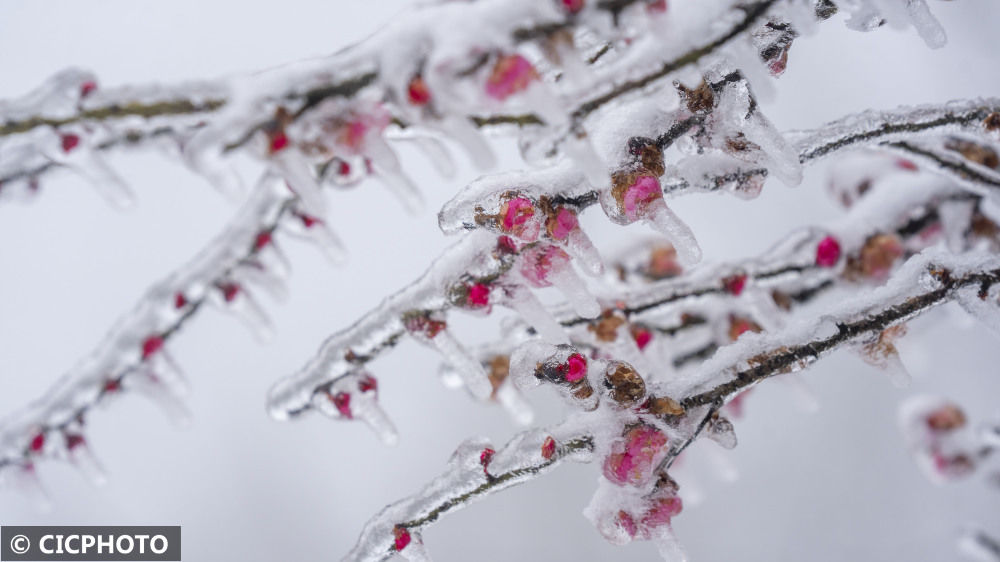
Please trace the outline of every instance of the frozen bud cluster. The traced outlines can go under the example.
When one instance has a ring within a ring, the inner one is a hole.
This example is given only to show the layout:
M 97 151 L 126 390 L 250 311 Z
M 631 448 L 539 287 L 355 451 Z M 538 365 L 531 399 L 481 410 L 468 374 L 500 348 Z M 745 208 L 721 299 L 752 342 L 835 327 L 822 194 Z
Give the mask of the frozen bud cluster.
M 705 437 L 718 459 L 737 444 L 735 425 L 754 386 L 799 371 L 838 349 L 851 349 L 901 387 L 909 381 L 896 345 L 915 316 L 951 300 L 1000 333 L 1000 214 L 995 207 L 999 183 L 1000 99 L 987 98 L 851 114 L 811 130 L 778 132 L 755 95 L 795 62 L 794 43 L 840 10 L 853 30 L 912 27 L 933 48 L 946 38 L 924 0 L 726 0 L 687 3 L 658 0 L 479 0 L 419 5 L 368 39 L 333 55 L 245 76 L 178 85 L 104 88 L 90 72 L 66 70 L 22 98 L 0 102 L 0 199 L 36 194 L 49 174 L 64 169 L 86 176 L 116 205 L 130 202 L 130 190 L 108 164 L 107 155 L 124 147 L 159 148 L 228 195 L 246 199 L 243 209 L 203 252 L 155 286 L 94 351 L 40 400 L 0 424 L 0 475 L 13 473 L 32 486 L 36 460 L 64 458 L 100 480 L 100 465 L 89 453 L 84 427 L 92 407 L 135 389 L 180 415 L 187 382 L 170 354 L 172 340 L 199 311 L 209 307 L 233 315 L 266 340 L 269 324 L 258 294 L 283 295 L 290 265 L 282 249 L 287 236 L 313 241 L 336 261 L 343 251 L 326 218 L 328 189 L 376 178 L 409 210 L 419 211 L 423 196 L 396 153 L 407 142 L 427 156 L 442 177 L 456 170 L 446 140 L 484 170 L 496 162 L 485 133 L 516 136 L 525 169 L 487 174 L 467 184 L 438 212 L 439 227 L 457 240 L 416 279 L 322 343 L 314 356 L 274 384 L 267 398 L 268 413 L 285 421 L 317 411 L 334 420 L 365 422 L 388 445 L 397 441 L 396 427 L 379 405 L 376 360 L 406 338 L 439 352 L 442 381 L 479 401 L 499 403 L 521 424 L 533 421 L 523 394 L 540 385 L 553 389 L 569 412 L 560 424 L 523 430 L 504 445 L 473 437 L 459 446 L 441 475 L 413 495 L 386 507 L 366 525 L 348 560 L 429 559 L 422 531 L 442 515 L 574 461 L 593 463 L 599 484 L 585 514 L 610 543 L 651 540 L 669 561 L 685 558 L 670 526 L 684 506 L 672 472 L 689 446 Z M 772 178 L 790 187 L 802 183 L 805 167 L 847 152 L 854 154 L 834 168 L 828 189 L 843 213 L 835 220 L 789 232 L 763 253 L 724 262 L 704 261 L 695 233 L 674 210 L 672 199 L 690 193 L 723 192 L 753 200 Z M 965 477 L 998 447 L 995 428 L 973 433 L 957 404 L 923 397 L 905 405 L 900 420 L 914 457 L 938 481 Z M 649 238 L 614 257 L 597 248 L 587 209 L 620 226 L 647 225 Z M 471 346 L 455 319 L 463 313 L 485 322 L 503 316 L 499 337 Z M 233 162 L 248 155 L 260 180 L 245 194 Z

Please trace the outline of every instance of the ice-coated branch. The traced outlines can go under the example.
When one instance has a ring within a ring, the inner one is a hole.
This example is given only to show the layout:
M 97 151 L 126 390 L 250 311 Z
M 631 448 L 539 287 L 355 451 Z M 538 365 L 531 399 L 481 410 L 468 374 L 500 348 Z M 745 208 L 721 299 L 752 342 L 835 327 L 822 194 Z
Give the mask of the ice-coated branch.
M 886 331 L 936 306 L 957 298 L 960 291 L 972 289 L 984 300 L 993 286 L 1000 282 L 1000 261 L 993 255 L 968 257 L 933 253 L 928 256 L 918 256 L 911 259 L 886 287 L 876 290 L 860 306 L 852 304 L 843 311 L 822 318 L 820 324 L 805 331 L 788 330 L 774 334 L 748 336 L 745 345 L 727 348 L 698 368 L 705 378 L 727 380 L 681 398 L 681 406 L 691 407 L 714 403 L 731 397 L 747 387 L 767 378 L 800 370 L 832 351 L 848 344 L 873 340 Z
M 417 494 L 388 506 L 366 524 L 354 548 L 344 557 L 345 561 L 369 562 L 382 561 L 397 553 L 412 559 L 419 557 L 424 548 L 420 534 L 423 529 L 437 521 L 441 516 L 463 508 L 474 502 L 506 489 L 529 481 L 549 472 L 567 460 L 588 461 L 594 447 L 593 439 L 588 435 L 560 433 L 558 427 L 553 433 L 540 430 L 527 431 L 517 435 L 497 451 L 481 440 L 470 440 L 460 446 L 453 455 L 446 472 L 431 482 Z
M 336 171 L 331 180 L 356 180 L 365 168 L 384 179 L 412 205 L 414 196 L 382 134 L 390 122 L 420 136 L 446 135 L 468 148 L 477 164 L 487 165 L 493 160 L 474 128 L 497 124 L 538 124 L 554 139 L 563 138 L 567 126 L 584 136 L 583 118 L 608 102 L 662 78 L 672 71 L 694 63 L 752 27 L 777 0 L 752 3 L 720 2 L 720 12 L 744 11 L 746 15 L 714 41 L 670 60 L 683 42 L 632 41 L 633 24 L 649 33 L 664 16 L 655 2 L 630 2 L 611 8 L 600 3 L 516 2 L 491 0 L 472 3 L 443 3 L 417 7 L 365 41 L 326 58 L 298 63 L 256 74 L 183 85 L 99 88 L 95 76 L 79 70 L 66 70 L 23 98 L 0 103 L 0 187 L 7 189 L 19 181 L 36 190 L 40 174 L 59 167 L 72 167 L 95 181 L 115 202 L 127 201 L 128 190 L 99 154 L 113 146 L 156 143 L 182 155 L 186 163 L 223 189 L 232 190 L 236 183 L 225 161 L 226 154 L 242 147 L 287 176 L 300 176 L 304 163 Z M 600 49 L 630 54 L 592 69 L 585 62 L 592 47 L 573 31 L 586 31 Z M 616 75 L 643 76 L 615 85 Z M 660 70 L 644 74 L 642 68 L 661 65 Z M 628 25 L 618 26 L 622 15 L 628 15 Z M 437 141 L 423 139 L 424 147 Z
M 270 324 L 251 290 L 257 287 L 281 296 L 289 265 L 275 238 L 286 233 L 313 239 L 334 256 L 339 254 L 339 244 L 323 223 L 303 211 L 299 200 L 276 178 L 268 173 L 261 180 L 239 212 L 221 233 L 190 261 L 149 288 L 132 310 L 118 321 L 95 350 L 57 381 L 50 391 L 23 410 L 2 420 L 0 424 L 0 469 L 29 471 L 39 458 L 64 458 L 93 473 L 98 466 L 88 453 L 84 436 L 85 423 L 92 410 L 127 390 L 136 390 L 163 406 L 173 417 L 187 415 L 182 400 L 188 384 L 168 352 L 168 343 L 208 305 L 239 317 L 258 337 L 267 338 Z
M 593 362 L 560 347 L 530 346 L 510 363 L 515 380 L 536 379 L 568 389 L 572 404 L 583 411 L 562 425 L 589 436 L 565 442 L 542 430 L 525 431 L 498 452 L 482 439 L 465 442 L 453 456 L 449 470 L 417 494 L 387 507 L 367 523 L 358 542 L 344 560 L 383 560 L 396 553 L 418 560 L 428 559 L 418 531 L 444 514 L 484 495 L 520 483 L 559 460 L 570 442 L 589 453 L 579 460 L 602 462 L 602 476 L 597 494 L 585 513 L 609 541 L 620 544 L 637 538 L 654 539 L 669 560 L 679 551 L 670 529 L 670 518 L 682 510 L 676 486 L 665 470 L 697 437 L 706 435 L 729 449 L 736 444 L 731 424 L 718 414 L 720 407 L 742 389 L 767 378 L 800 370 L 836 349 L 866 344 L 895 327 L 949 300 L 967 298 L 959 293 L 971 290 L 975 298 L 985 298 L 1000 281 L 1000 260 L 993 254 L 952 255 L 939 250 L 926 252 L 909 260 L 886 286 L 873 291 L 863 302 L 837 306 L 817 323 L 805 323 L 772 333 L 749 336 L 723 349 L 690 376 L 652 383 L 627 364 L 613 359 Z
M 533 337 L 593 350 L 611 346 L 619 353 L 629 353 L 628 361 L 642 363 L 641 351 L 658 334 L 674 336 L 691 328 L 722 323 L 727 325 L 709 340 L 699 339 L 669 345 L 670 361 L 677 367 L 707 356 L 742 333 L 781 324 L 780 313 L 833 288 L 883 281 L 898 261 L 945 237 L 961 249 L 975 243 L 966 231 L 977 215 L 984 226 L 991 221 L 977 214 L 977 198 L 934 176 L 925 176 L 897 167 L 891 176 L 897 184 L 871 187 L 846 217 L 824 227 L 800 230 L 785 237 L 775 248 L 760 257 L 724 264 L 702 266 L 687 274 L 676 261 L 676 254 L 657 258 L 656 267 L 673 275 L 665 280 L 622 286 L 602 280 L 592 298 L 578 278 L 567 286 L 556 283 L 571 301 L 548 312 L 532 295 L 531 279 L 559 277 L 561 267 L 569 274 L 569 256 L 561 252 L 558 237 L 518 244 L 510 237 L 543 226 L 507 217 L 523 217 L 527 202 L 517 208 L 518 199 L 508 200 L 502 219 L 513 227 L 496 239 L 484 230 L 470 233 L 438 259 L 420 279 L 388 299 L 361 320 L 326 340 L 315 357 L 296 373 L 279 382 L 268 397 L 271 415 L 284 420 L 315 408 L 335 418 L 372 420 L 383 438 L 391 442 L 396 436 L 382 412 L 372 403 L 354 379 L 370 380 L 364 366 L 408 335 L 440 351 L 458 381 L 479 399 L 496 398 L 502 376 L 488 363 L 510 352 L 491 345 L 488 355 L 468 351 L 448 329 L 448 313 L 454 308 L 475 313 L 489 312 L 493 305 L 505 306 L 520 314 L 528 329 L 508 339 L 510 347 Z M 720 299 L 734 303 L 721 318 L 716 307 L 706 316 L 698 309 L 707 301 Z M 563 239 L 571 240 L 578 227 L 572 224 Z M 588 270 L 587 259 L 576 261 Z M 525 419 L 514 403 L 516 417 Z M 537 256 L 548 256 L 543 266 Z M 554 215 L 550 207 L 542 217 Z

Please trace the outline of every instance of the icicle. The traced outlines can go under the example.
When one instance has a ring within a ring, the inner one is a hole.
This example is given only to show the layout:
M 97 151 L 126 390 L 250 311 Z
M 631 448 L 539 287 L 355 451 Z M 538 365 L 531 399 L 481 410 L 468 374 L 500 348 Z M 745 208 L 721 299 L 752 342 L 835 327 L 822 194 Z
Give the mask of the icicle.
M 713 447 L 710 447 L 705 449 L 708 460 L 722 481 L 730 484 L 739 480 L 739 471 L 728 454 Z
M 435 138 L 424 135 L 418 135 L 411 138 L 417 147 L 426 157 L 441 176 L 447 179 L 453 178 L 455 174 L 455 164 L 449 152 L 442 142 Z
M 594 148 L 585 132 L 576 132 L 570 131 L 562 147 L 567 157 L 571 159 L 590 185 L 596 188 L 603 188 L 609 184 L 611 180 L 607 165 Z
M 579 228 L 575 228 L 567 235 L 566 242 L 566 249 L 577 261 L 582 266 L 582 270 L 587 274 L 596 277 L 602 275 L 605 269 L 604 263 L 602 258 L 588 236 Z
M 433 346 L 458 373 L 467 389 L 477 398 L 483 400 L 489 397 L 492 391 L 488 376 L 479 361 L 472 357 L 454 337 L 446 327 L 431 337 L 419 339 Z
M 470 121 L 463 116 L 447 116 L 440 120 L 428 124 L 438 128 L 446 135 L 454 139 L 459 146 L 466 150 L 473 164 L 478 168 L 483 170 L 490 169 L 496 166 L 496 157 L 491 147 Z
M 377 402 L 377 393 L 371 376 L 366 373 L 353 372 L 338 379 L 326 392 L 317 392 L 313 394 L 311 403 L 313 407 L 329 417 L 336 419 L 359 420 L 365 423 L 385 445 L 392 446 L 398 443 L 398 433 L 394 425 Z
M 34 464 L 30 463 L 6 469 L 11 475 L 11 480 L 15 489 L 21 492 L 36 509 L 41 512 L 46 513 L 52 510 L 53 504 L 48 492 L 41 482 L 37 474 Z
M 274 331 L 271 321 L 255 298 L 247 292 L 245 286 L 232 282 L 222 282 L 217 287 L 219 294 L 215 301 L 222 310 L 233 315 L 250 330 L 251 334 L 260 342 L 267 343 L 273 339 Z
M 106 484 L 108 479 L 105 469 L 93 454 L 89 446 L 83 436 L 78 434 L 66 434 L 66 441 L 67 455 L 69 460 L 90 482 L 96 486 L 102 486 Z
M 421 211 L 423 207 L 423 198 L 416 186 L 404 173 L 394 150 L 379 135 L 369 135 L 364 144 L 365 153 L 369 158 L 375 173 L 400 201 L 408 212 L 415 214 Z
M 679 262 L 687 268 L 701 261 L 702 251 L 693 233 L 687 225 L 668 208 L 665 202 L 661 201 L 651 203 L 647 219 L 653 228 L 664 234 L 670 241 L 677 251 Z
M 171 394 L 181 398 L 189 396 L 191 391 L 190 384 L 180 367 L 166 351 L 161 349 L 154 354 L 146 357 L 140 369 L 151 379 L 156 381 L 168 389 Z
M 686 562 L 688 559 L 686 554 L 676 537 L 672 529 L 669 525 L 665 525 L 656 529 L 652 534 L 652 540 L 656 546 L 658 551 L 665 562 Z
M 157 405 L 172 423 L 179 426 L 186 426 L 192 421 L 191 413 L 182 399 L 184 395 L 179 393 L 178 389 L 167 384 L 151 371 L 145 370 L 134 374 L 126 378 L 129 389 L 133 389 Z
M 523 398 L 518 390 L 509 382 L 504 382 L 496 391 L 495 395 L 496 399 L 508 413 L 515 422 L 521 425 L 530 425 L 534 420 L 534 413 L 529 403 Z
M 992 288 L 983 295 L 978 288 L 972 287 L 959 290 L 956 299 L 959 305 L 972 317 L 983 323 L 995 336 L 1000 336 L 1000 297 L 996 288 Z
M 818 412 L 820 408 L 820 403 L 815 393 L 805 381 L 800 377 L 780 377 L 777 379 L 792 391 L 794 403 L 801 412 L 812 414 Z
M 904 0 L 910 21 L 928 47 L 935 49 L 943 47 L 947 42 L 947 38 L 945 30 L 938 20 L 933 16 L 925 0 Z
M 242 180 L 234 168 L 226 162 L 225 155 L 218 147 L 224 143 L 222 134 L 212 128 L 201 131 L 184 144 L 182 151 L 183 158 L 188 167 L 207 179 L 212 186 L 227 197 L 236 199 L 237 195 L 245 191 L 244 185 Z
M 516 312 L 530 325 L 538 332 L 541 338 L 552 344 L 569 344 L 569 339 L 562 327 L 528 288 L 523 285 L 515 285 L 509 284 L 504 287 L 504 304 Z
M 294 211 L 293 216 L 282 222 L 281 226 L 291 232 L 308 240 L 318 246 L 326 258 L 333 264 L 342 264 L 346 259 L 346 251 L 339 237 L 329 228 L 324 220 L 320 218 L 301 211 Z
M 325 217 L 326 203 L 320 186 L 312 171 L 312 166 L 304 155 L 296 147 L 288 146 L 270 156 L 275 173 L 284 178 L 289 187 L 299 198 L 303 210 L 316 217 Z
M 112 170 L 105 160 L 94 147 L 84 146 L 73 149 L 73 153 L 66 163 L 71 165 L 74 169 L 88 180 L 110 203 L 119 208 L 128 208 L 135 204 L 135 195 L 122 178 Z M 65 138 L 77 135 L 63 134 L 63 146 L 66 146 Z

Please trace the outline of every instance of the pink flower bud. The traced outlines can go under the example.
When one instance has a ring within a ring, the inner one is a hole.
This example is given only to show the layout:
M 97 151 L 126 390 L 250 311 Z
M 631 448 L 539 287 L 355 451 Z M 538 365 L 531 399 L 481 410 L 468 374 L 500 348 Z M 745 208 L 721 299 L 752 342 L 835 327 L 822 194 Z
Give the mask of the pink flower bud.
M 41 452 L 46 442 L 46 438 L 44 432 L 38 432 L 32 439 L 29 445 L 29 448 L 32 453 L 37 453 Z
M 262 231 L 256 236 L 253 247 L 254 251 L 259 251 L 270 244 L 271 244 L 272 240 L 272 233 L 269 231 Z
M 67 450 L 72 450 L 85 444 L 85 440 L 83 436 L 78 434 L 73 433 L 69 433 L 65 435 L 65 441 Z
M 61 135 L 61 145 L 62 149 L 65 153 L 69 153 L 78 146 L 80 142 L 80 138 L 78 135 L 69 133 Z
M 661 498 L 653 499 L 651 508 L 644 515 L 641 522 L 646 529 L 652 529 L 670 524 L 672 518 L 680 513 L 683 507 L 681 498 L 671 494 Z
M 143 360 L 146 360 L 157 353 L 162 349 L 164 342 L 163 336 L 153 335 L 146 338 L 141 345 L 141 356 Z
M 617 441 L 612 447 L 612 451 L 605 460 L 603 467 L 603 474 L 611 482 L 620 485 L 640 485 L 647 480 L 653 470 L 666 453 L 667 437 L 657 428 L 647 424 L 641 423 L 631 427 L 625 432 L 623 441 Z
M 581 380 L 586 376 L 587 370 L 587 361 L 585 357 L 577 352 L 569 356 L 566 362 L 558 366 L 557 370 L 562 373 L 566 381 L 571 383 L 575 383 Z
M 421 106 L 427 105 L 431 101 L 431 96 L 426 84 L 422 77 L 418 75 L 411 79 L 407 87 L 407 96 L 409 101 L 412 105 Z
M 93 92 L 97 87 L 96 82 L 92 81 L 86 81 L 81 84 L 80 89 L 80 97 L 82 98 L 87 96 Z
M 627 186 L 622 193 L 620 203 L 625 216 L 630 220 L 634 221 L 645 217 L 648 208 L 651 203 L 662 198 L 662 189 L 658 178 L 648 174 L 643 174 L 636 177 L 633 183 Z
M 742 292 L 745 286 L 747 278 L 747 274 L 739 274 L 723 279 L 723 285 L 726 291 L 735 296 L 739 296 Z
M 817 246 L 815 264 L 821 267 L 832 267 L 836 265 L 839 260 L 841 252 L 840 244 L 835 237 L 827 236 L 821 240 Z
M 469 306 L 475 308 L 482 308 L 489 305 L 490 288 L 485 284 L 479 283 L 468 286 L 466 302 Z
M 351 398 L 350 394 L 343 392 L 339 392 L 329 397 L 340 414 L 347 419 L 353 419 L 353 415 L 350 406 Z
M 177 309 L 181 309 L 185 307 L 188 303 L 186 296 L 181 292 L 175 293 L 174 302 L 174 307 Z
M 396 551 L 402 551 L 411 541 L 411 536 L 408 530 L 404 527 L 398 525 L 393 528 L 394 542 L 394 547 Z
M 218 287 L 222 292 L 225 302 L 232 302 L 238 296 L 241 291 L 241 288 L 238 284 L 230 282 L 218 284 Z
M 496 452 L 493 448 L 485 448 L 480 455 L 480 464 L 482 465 L 484 473 L 489 476 L 487 468 L 489 464 Z
M 543 441 L 541 448 L 541 452 L 543 459 L 550 460 L 554 455 L 556 447 L 556 444 L 553 438 L 550 436 Z
M 377 380 L 372 376 L 366 374 L 359 382 L 359 390 L 362 392 L 377 391 Z
M 650 330 L 640 327 L 634 327 L 632 331 L 632 335 L 639 349 L 642 350 L 651 342 L 653 336 Z
M 276 153 L 286 148 L 289 144 L 289 140 L 286 134 L 282 131 L 278 131 L 270 137 L 269 148 L 270 153 Z
M 495 64 L 487 80 L 486 93 L 492 98 L 502 101 L 514 94 L 524 90 L 539 76 L 529 61 L 519 54 L 501 56 Z
M 578 220 L 576 214 L 570 210 L 565 208 L 559 208 L 555 215 L 549 218 L 546 223 L 546 227 L 547 231 L 552 238 L 559 240 L 564 240 L 569 236 L 570 232 L 578 227 Z

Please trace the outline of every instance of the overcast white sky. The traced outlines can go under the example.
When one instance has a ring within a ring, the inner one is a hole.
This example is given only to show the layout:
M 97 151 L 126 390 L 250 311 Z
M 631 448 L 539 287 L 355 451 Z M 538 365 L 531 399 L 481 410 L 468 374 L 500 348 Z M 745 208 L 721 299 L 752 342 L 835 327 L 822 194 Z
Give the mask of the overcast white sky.
M 40 515 L 11 490 L 0 490 L 0 522 L 7 524 L 183 524 L 185 560 L 335 560 L 350 548 L 365 521 L 385 504 L 410 493 L 438 473 L 459 440 L 481 434 L 501 443 L 517 429 L 499 409 L 479 406 L 436 382 L 436 356 L 409 343 L 374 366 L 388 411 L 402 431 L 400 446 L 384 449 L 364 427 L 314 418 L 294 423 L 275 423 L 263 412 L 264 395 L 273 382 L 305 362 L 326 335 L 347 325 L 423 269 L 449 242 L 437 229 L 435 211 L 477 172 L 463 167 L 455 180 L 443 181 L 415 156 L 405 152 L 405 163 L 424 191 L 429 206 L 421 216 L 409 217 L 374 183 L 332 197 L 330 219 L 352 253 L 348 266 L 333 268 L 313 249 L 292 241 L 286 245 L 294 270 L 288 302 L 265 302 L 278 327 L 275 343 L 259 347 L 237 321 L 217 313 L 203 314 L 170 348 L 193 382 L 191 427 L 177 429 L 139 397 L 129 397 L 93 417 L 90 433 L 93 448 L 112 474 L 108 487 L 93 489 L 68 467 L 49 464 L 38 469 L 56 504 L 53 512 Z M 728 456 L 740 471 L 740 481 L 727 485 L 710 471 L 708 450 L 691 459 L 705 502 L 685 510 L 674 526 L 693 560 L 954 560 L 952 540 L 959 526 L 973 520 L 1000 534 L 999 496 L 977 481 L 941 488 L 926 482 L 907 456 L 895 426 L 895 406 L 915 391 L 941 393 L 967 403 L 973 418 L 997 414 L 999 348 L 983 329 L 944 310 L 919 321 L 903 344 L 904 357 L 916 378 L 913 388 L 902 393 L 854 357 L 838 354 L 805 374 L 823 408 L 812 416 L 795 410 L 788 387 L 764 384 L 748 404 L 748 418 L 736 427 L 742 444 Z M 113 210 L 81 179 L 63 175 L 43 185 L 42 196 L 29 205 L 0 205 L 0 416 L 40 394 L 95 345 L 118 316 L 128 310 L 146 287 L 194 254 L 236 210 L 200 179 L 155 153 L 118 155 L 113 162 L 138 193 L 138 208 L 124 213 Z M 409 2 L 399 0 L 372 2 L 138 2 L 0 2 L 0 97 L 19 95 L 61 68 L 75 64 L 95 71 L 104 85 L 194 79 L 252 70 L 335 50 L 368 34 Z M 951 37 L 946 49 L 930 52 L 913 32 L 850 33 L 838 18 L 796 42 L 766 112 L 781 129 L 810 127 L 855 110 L 1000 93 L 997 69 L 999 4 L 993 0 L 932 3 Z M 596 467 L 575 465 L 446 518 L 424 534 L 435 560 L 656 560 L 655 549 L 645 543 L 618 549 L 606 544 L 580 513 L 595 487 Z M 695 196 L 677 202 L 674 209 L 693 227 L 710 261 L 760 252 L 790 228 L 836 216 L 821 194 L 825 172 L 817 168 L 795 191 L 770 183 L 757 201 Z M 602 248 L 613 247 L 624 235 L 589 215 Z M 542 395 L 540 423 L 559 420 L 559 407 Z M 504 143 L 503 166 L 519 165 L 509 143 Z M 482 337 L 471 321 L 469 337 Z

